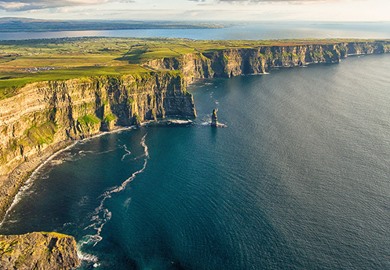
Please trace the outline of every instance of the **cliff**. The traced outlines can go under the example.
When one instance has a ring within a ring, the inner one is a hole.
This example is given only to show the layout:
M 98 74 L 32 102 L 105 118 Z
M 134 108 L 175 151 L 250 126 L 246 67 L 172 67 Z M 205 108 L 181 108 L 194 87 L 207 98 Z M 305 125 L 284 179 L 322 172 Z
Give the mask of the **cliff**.
M 179 58 L 164 58 L 148 61 L 144 66 L 159 70 L 181 70 L 187 83 L 190 83 L 197 79 L 221 77 L 229 77 L 241 75 L 258 74 L 263 74 L 269 72 L 274 68 L 301 66 L 320 63 L 339 63 L 340 60 L 352 55 L 371 54 L 378 54 L 390 52 L 390 42 L 386 41 L 375 41 L 371 42 L 343 42 L 331 44 L 290 45 L 276 46 L 261 46 L 254 48 L 239 48 L 216 50 L 212 50 L 196 53 L 186 54 Z
M 151 71 L 140 75 L 95 76 L 57 81 L 45 81 L 29 84 L 18 90 L 16 95 L 0 101 L 0 219 L 9 207 L 14 197 L 31 172 L 54 152 L 64 147 L 75 140 L 91 136 L 102 131 L 107 131 L 119 126 L 127 126 L 141 123 L 147 120 L 163 119 L 169 116 L 175 116 L 191 118 L 196 117 L 195 107 L 192 95 L 186 91 L 186 85 L 198 79 L 220 77 L 230 77 L 245 74 L 262 74 L 279 67 L 291 67 L 319 63 L 338 63 L 342 59 L 352 55 L 386 53 L 390 51 L 390 41 L 373 41 L 371 42 L 341 42 L 330 44 L 298 44 L 274 46 L 261 46 L 246 48 L 215 49 L 183 54 L 179 57 L 168 57 L 144 61 L 143 66 Z M 75 254 L 75 246 L 73 238 L 61 236 L 57 234 L 34 233 L 23 236 L 0 236 L 1 266 L 6 268 L 31 269 L 36 266 L 40 269 L 68 269 L 78 264 Z
M 77 255 L 77 251 L 75 239 L 72 237 L 57 233 L 31 233 L 23 235 L 0 236 L 0 269 L 17 269 L 21 270 L 40 269 L 75 269 L 80 263 Z
M 192 95 L 186 91 L 186 86 L 197 79 L 220 77 L 229 77 L 245 74 L 262 74 L 278 67 L 291 67 L 319 63 L 336 63 L 350 55 L 386 53 L 390 51 L 390 41 L 369 41 L 364 42 L 343 42 L 316 44 L 312 42 L 308 44 L 285 42 L 278 46 L 260 46 L 241 48 L 197 50 L 192 53 L 185 53 L 179 57 L 163 58 L 145 61 L 142 66 L 152 71 L 139 75 L 98 76 L 58 81 L 46 81 L 28 84 L 22 88 L 12 97 L 0 100 L 0 217 L 2 216 L 30 172 L 50 154 L 75 140 L 93 135 L 101 131 L 111 130 L 116 126 L 128 126 L 150 120 L 162 119 L 168 116 L 177 116 L 191 118 L 196 116 L 195 108 Z
M 20 90 L 18 94 L 10 98 L 0 101 L 0 177 L 0 201 L 0 216 L 2 216 L 31 170 L 39 164 L 41 160 L 73 140 L 84 138 L 102 131 L 110 130 L 116 126 L 128 126 L 148 120 L 154 120 L 170 116 L 195 117 L 195 109 L 192 95 L 186 92 L 183 76 L 176 72 L 147 73 L 142 76 L 129 75 L 115 77 L 107 76 L 75 79 L 63 81 L 48 81 L 29 84 Z

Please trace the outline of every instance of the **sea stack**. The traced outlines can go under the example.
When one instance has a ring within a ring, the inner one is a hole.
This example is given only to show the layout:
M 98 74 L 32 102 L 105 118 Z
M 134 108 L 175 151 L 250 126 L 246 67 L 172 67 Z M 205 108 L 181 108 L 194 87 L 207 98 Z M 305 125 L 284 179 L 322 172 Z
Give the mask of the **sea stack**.
M 214 127 L 218 127 L 218 119 L 217 115 L 218 109 L 214 109 L 212 113 L 211 122 L 211 126 Z

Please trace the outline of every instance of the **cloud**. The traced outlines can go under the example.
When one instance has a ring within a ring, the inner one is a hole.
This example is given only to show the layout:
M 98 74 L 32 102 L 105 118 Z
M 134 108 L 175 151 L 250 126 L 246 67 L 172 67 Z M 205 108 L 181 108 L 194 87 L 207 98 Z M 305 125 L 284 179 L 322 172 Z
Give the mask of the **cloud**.
M 0 9 L 11 11 L 20 11 L 40 9 L 54 8 L 70 6 L 95 5 L 102 4 L 110 2 L 109 0 L 24 0 L 20 1 L 8 0 L 0 0 Z M 131 0 L 122 0 L 119 2 L 134 2 Z

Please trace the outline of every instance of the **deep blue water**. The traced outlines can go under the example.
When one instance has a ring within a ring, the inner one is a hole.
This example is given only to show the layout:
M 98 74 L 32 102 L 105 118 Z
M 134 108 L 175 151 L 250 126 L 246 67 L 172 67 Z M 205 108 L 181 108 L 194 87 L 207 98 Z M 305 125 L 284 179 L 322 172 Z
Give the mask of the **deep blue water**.
M 0 40 L 16 40 L 31 39 L 54 38 L 93 36 L 102 37 L 125 37 L 148 38 L 184 38 L 206 40 L 235 40 L 282 39 L 317 38 L 384 38 L 390 39 L 390 22 L 371 22 L 351 23 L 341 22 L 337 23 L 311 22 L 254 22 L 250 23 L 240 23 L 230 24 L 223 28 L 213 29 L 144 29 L 122 30 L 92 31 L 68 31 L 46 32 L 0 32 Z
M 1 228 L 0 233 L 23 233 L 31 231 L 57 231 L 75 235 L 83 253 L 98 257 L 98 262 L 84 262 L 84 269 L 90 269 L 94 263 L 100 269 L 390 269 L 390 76 L 390 54 L 350 58 L 339 64 L 273 70 L 270 75 L 240 77 L 199 82 L 189 89 L 194 94 L 199 116 L 195 125 L 184 127 L 146 127 L 103 136 L 82 142 L 60 154 L 40 170 L 31 186 L 20 195 L 21 199 L 11 210 Z M 207 123 L 213 108 L 219 108 L 219 118 L 228 128 L 212 129 Z

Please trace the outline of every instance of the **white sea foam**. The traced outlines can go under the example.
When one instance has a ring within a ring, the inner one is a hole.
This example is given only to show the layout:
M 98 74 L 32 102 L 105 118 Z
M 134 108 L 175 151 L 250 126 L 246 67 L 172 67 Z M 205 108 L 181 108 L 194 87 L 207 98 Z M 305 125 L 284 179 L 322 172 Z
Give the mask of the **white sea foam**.
M 132 129 L 136 128 L 135 126 L 120 128 L 109 132 L 105 132 L 95 135 L 91 137 L 76 141 L 70 145 L 54 153 L 50 156 L 34 170 L 23 186 L 20 189 L 18 193 L 15 197 L 12 204 L 7 211 L 2 222 L 0 222 L 0 228 L 8 212 L 20 201 L 26 191 L 30 188 L 33 183 L 33 181 L 39 174 L 41 169 L 47 164 L 58 165 L 65 161 L 74 160 L 74 156 L 78 154 L 72 155 L 70 154 L 66 157 L 62 158 L 59 160 L 55 159 L 58 155 L 72 148 L 78 144 L 82 144 L 94 138 L 114 133 L 118 133 Z M 100 152 L 96 154 L 102 154 L 116 150 L 114 149 Z M 93 151 L 85 151 L 81 150 L 77 153 L 80 154 L 86 153 L 88 152 L 93 153 Z
M 137 128 L 136 126 L 128 126 L 130 127 L 125 127 L 119 128 L 112 130 L 104 132 L 99 133 L 90 137 L 82 139 L 82 140 L 77 141 L 77 143 L 83 144 L 95 138 L 101 137 L 107 135 L 115 133 L 121 133 L 121 132 Z
M 87 154 L 91 154 L 95 152 L 93 151 L 89 151 L 82 150 L 78 151 L 77 155 L 80 157 L 85 157 Z
M 121 161 L 123 161 L 127 156 L 131 155 L 132 152 L 129 150 L 128 149 L 126 144 L 124 144 L 123 146 L 123 150 L 124 149 L 126 153 L 122 156 Z
M 144 150 L 144 161 L 143 165 L 141 169 L 135 172 L 120 185 L 109 189 L 100 196 L 102 199 L 99 205 L 95 210 L 90 220 L 92 223 L 83 229 L 86 230 L 91 229 L 95 231 L 95 234 L 91 234 L 84 236 L 80 243 L 80 246 L 92 244 L 94 246 L 98 243 L 103 239 L 101 235 L 102 230 L 105 225 L 111 218 L 112 214 L 105 206 L 105 201 L 113 196 L 112 194 L 121 192 L 126 188 L 128 184 L 134 180 L 138 174 L 142 173 L 146 168 L 148 162 L 149 156 L 148 145 L 147 147 L 145 140 L 147 135 L 144 135 L 140 143 Z
M 117 150 L 117 148 L 113 148 L 115 149 L 110 149 L 105 151 L 97 152 L 93 153 L 96 155 L 99 155 L 109 153 Z
M 65 160 L 61 159 L 54 159 L 56 160 L 52 160 L 50 164 L 54 166 L 62 164 Z
M 99 259 L 97 256 L 91 254 L 85 253 L 81 251 L 79 245 L 77 248 L 77 253 L 78 257 L 81 261 L 85 261 L 85 262 L 97 264 L 97 263 Z
M 7 210 L 2 221 L 0 223 L 0 227 L 2 226 L 9 213 L 15 206 L 23 197 L 27 192 L 32 185 L 33 184 L 33 180 L 38 176 L 39 176 L 40 169 L 50 162 L 58 155 L 63 152 L 66 151 L 74 146 L 78 142 L 76 142 L 63 149 L 56 152 L 50 156 L 33 171 L 31 175 L 20 189 L 16 196 L 15 196 L 13 201 L 11 205 Z
M 168 124 L 181 125 L 188 125 L 193 123 L 193 121 L 191 120 L 186 120 L 176 119 L 172 119 L 167 121 Z

